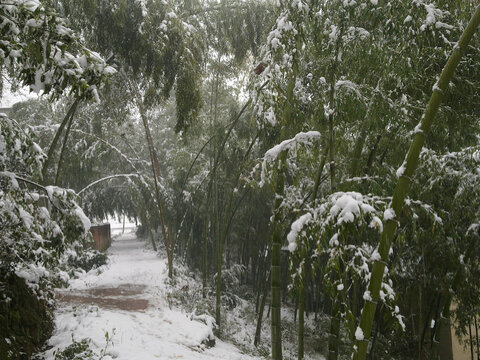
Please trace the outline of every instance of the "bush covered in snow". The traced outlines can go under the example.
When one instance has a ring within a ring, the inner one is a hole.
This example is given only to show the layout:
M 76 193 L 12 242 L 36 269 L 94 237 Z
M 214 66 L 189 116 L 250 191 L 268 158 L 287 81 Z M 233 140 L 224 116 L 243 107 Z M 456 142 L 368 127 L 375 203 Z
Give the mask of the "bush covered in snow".
M 2 328 L 3 332 L 0 340 L 1 358 L 17 358 L 14 351 L 40 345 L 51 329 L 48 307 L 53 305 L 53 287 L 64 284 L 74 272 L 73 267 L 91 268 L 96 263 L 102 263 L 97 254 L 91 254 L 86 245 L 92 240 L 89 232 L 90 222 L 76 202 L 76 194 L 72 191 L 56 187 L 39 185 L 35 180 L 40 177 L 41 167 L 45 157 L 44 153 L 34 141 L 34 137 L 29 129 L 21 129 L 16 122 L 4 116 L 0 116 L 0 125 L 0 286 L 3 295 L 0 299 Z M 37 309 L 34 315 L 30 314 L 32 309 Z M 30 342 L 28 347 L 22 342 Z
M 53 329 L 53 323 L 51 314 L 51 310 L 47 305 L 47 301 L 41 301 L 31 290 L 23 279 L 11 274 L 10 276 L 1 278 L 0 289 L 1 296 L 0 299 L 0 359 L 18 359 L 22 353 L 28 358 L 36 348 L 42 345 L 49 337 Z
M 64 349 L 54 352 L 54 360 L 100 360 L 108 358 L 108 359 L 112 358 L 107 354 L 107 350 L 112 343 L 111 335 L 107 331 L 105 334 L 105 339 L 106 343 L 104 348 L 99 351 L 94 351 L 92 348 L 92 339 L 88 338 L 85 338 L 78 341 L 72 337 L 72 343 Z

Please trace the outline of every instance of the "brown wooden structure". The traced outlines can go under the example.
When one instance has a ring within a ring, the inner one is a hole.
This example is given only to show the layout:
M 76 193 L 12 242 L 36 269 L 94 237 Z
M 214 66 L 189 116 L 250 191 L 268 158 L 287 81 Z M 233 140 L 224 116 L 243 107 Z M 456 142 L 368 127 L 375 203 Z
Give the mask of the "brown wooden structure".
M 91 226 L 90 230 L 92 234 L 94 241 L 94 245 L 93 247 L 97 250 L 101 251 L 105 251 L 111 244 L 111 233 L 110 224 L 108 223 L 104 224 Z

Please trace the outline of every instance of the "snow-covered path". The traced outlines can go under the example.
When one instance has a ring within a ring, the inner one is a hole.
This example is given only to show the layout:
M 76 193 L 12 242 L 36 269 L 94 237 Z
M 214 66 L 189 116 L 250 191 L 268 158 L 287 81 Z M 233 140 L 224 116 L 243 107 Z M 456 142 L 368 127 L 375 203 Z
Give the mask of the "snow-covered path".
M 110 263 L 100 275 L 92 272 L 72 282 L 69 288 L 60 294 L 66 297 L 60 302 L 55 314 L 56 331 L 48 343 L 53 347 L 44 354 L 46 359 L 54 359 L 53 351 L 67 347 L 72 341 L 72 335 L 76 341 L 86 338 L 92 338 L 92 346 L 98 352 L 106 346 L 105 334 L 108 333 L 113 343 L 107 346 L 105 359 L 134 360 L 165 359 L 226 359 L 249 360 L 255 358 L 241 353 L 236 347 L 216 339 L 216 345 L 210 349 L 201 344 L 211 329 L 201 322 L 190 320 L 190 316 L 178 309 L 170 309 L 168 291 L 164 283 L 166 276 L 166 260 L 157 256 L 152 250 L 145 249 L 144 242 L 139 241 L 133 234 L 126 234 L 113 240 L 112 247 L 108 250 Z

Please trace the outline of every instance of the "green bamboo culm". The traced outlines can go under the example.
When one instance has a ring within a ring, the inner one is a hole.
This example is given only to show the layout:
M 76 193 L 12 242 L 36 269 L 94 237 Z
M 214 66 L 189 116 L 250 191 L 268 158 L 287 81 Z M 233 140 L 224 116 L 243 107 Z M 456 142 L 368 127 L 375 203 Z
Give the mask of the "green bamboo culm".
M 340 338 L 341 316 L 341 302 L 339 297 L 338 290 L 334 287 L 332 302 L 331 314 L 330 321 L 330 330 L 328 338 L 328 351 L 327 360 L 337 360 L 339 353 Z M 339 275 L 338 273 L 334 273 L 331 279 L 336 279 Z
M 305 302 L 305 267 L 306 266 L 302 265 L 302 278 L 299 285 L 298 306 L 298 360 L 304 360 L 304 324 Z
M 278 172 L 275 189 L 275 195 L 274 214 L 272 240 L 271 275 L 271 348 L 273 360 L 282 360 L 282 345 L 281 322 L 281 271 L 280 264 L 281 256 L 282 234 L 281 222 L 282 218 L 280 208 L 283 200 L 286 162 L 287 156 L 287 151 L 283 151 L 280 155 L 278 161 Z
M 446 91 L 458 65 L 463 53 L 466 51 L 469 43 L 480 23 L 480 4 L 476 9 L 473 15 L 455 47 L 444 68 L 439 79 L 433 88 L 433 92 L 421 120 L 419 129 L 416 133 L 406 157 L 403 174 L 399 177 L 392 200 L 391 207 L 396 215 L 401 212 L 411 179 L 416 169 L 418 162 L 420 153 L 435 116 L 438 110 L 443 97 L 443 93 Z M 368 288 L 372 299 L 366 301 L 363 307 L 360 325 L 363 335 L 363 339 L 357 336 L 355 347 L 356 351 L 354 355 L 354 360 L 365 360 L 374 317 L 386 263 L 395 231 L 397 226 L 395 219 L 389 219 L 385 221 L 384 228 L 380 241 L 379 250 L 381 260 L 375 262 L 373 266 L 371 280 Z
M 43 165 L 42 170 L 42 183 L 47 185 L 47 171 L 50 163 L 53 159 L 54 153 L 55 151 L 62 132 L 65 127 L 68 123 L 73 121 L 73 117 L 77 109 L 79 102 L 80 104 L 80 99 L 77 97 L 70 107 L 62 122 L 56 132 L 48 151 L 47 156 Z
M 282 232 L 282 220 L 281 207 L 283 200 L 285 184 L 285 174 L 287 167 L 287 162 L 288 150 L 284 150 L 279 155 L 277 161 L 277 175 L 275 187 L 274 217 L 272 227 L 271 278 L 271 351 L 273 360 L 282 360 L 282 342 L 281 319 L 281 268 L 280 264 L 281 260 Z M 294 91 L 296 80 L 296 74 L 298 70 L 298 65 L 294 61 L 293 69 L 293 73 L 288 82 L 286 93 L 286 98 L 283 106 L 282 113 L 283 127 L 281 131 L 280 139 L 284 139 L 292 120 Z

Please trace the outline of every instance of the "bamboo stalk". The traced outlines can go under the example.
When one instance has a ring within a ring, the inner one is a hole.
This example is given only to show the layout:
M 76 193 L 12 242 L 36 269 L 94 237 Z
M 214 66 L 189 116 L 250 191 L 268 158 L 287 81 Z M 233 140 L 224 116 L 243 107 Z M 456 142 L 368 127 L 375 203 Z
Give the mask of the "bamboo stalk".
M 303 278 L 300 282 L 298 301 L 298 360 L 304 360 L 304 324 L 305 302 L 305 282 Z M 305 272 L 305 268 L 303 265 L 303 275 Z
M 263 317 L 264 310 L 267 296 L 268 288 L 268 284 L 270 281 L 270 276 L 271 274 L 269 270 L 267 277 L 266 275 L 266 278 L 265 285 L 264 285 L 262 297 L 261 302 L 259 306 L 258 313 L 257 323 L 254 341 L 254 346 L 258 346 L 260 342 L 261 338 L 261 332 Z
M 469 330 L 470 348 L 471 358 L 471 360 L 474 360 L 474 356 L 473 341 L 471 326 L 470 320 L 469 322 L 468 328 Z
M 72 106 L 73 110 L 71 111 L 64 137 L 62 146 L 59 159 L 58 161 L 56 173 L 54 185 L 58 186 L 59 177 L 61 172 L 61 168 L 63 163 L 64 154 L 65 152 L 66 146 L 70 132 L 71 127 L 73 122 L 73 119 L 78 103 L 74 103 Z
M 46 178 L 48 167 L 53 158 L 53 154 L 55 150 L 61 134 L 63 130 L 69 121 L 69 120 L 74 114 L 81 99 L 77 98 L 72 104 L 69 109 L 58 129 L 50 146 L 48 151 L 47 156 L 42 168 L 42 183 L 46 184 Z
M 391 207 L 397 215 L 400 213 L 409 187 L 410 181 L 413 176 L 417 166 L 421 150 L 443 97 L 443 93 L 446 91 L 458 65 L 462 55 L 466 50 L 471 39 L 480 23 L 480 5 L 479 5 L 461 36 L 446 64 L 441 74 L 439 79 L 433 88 L 433 92 L 421 120 L 419 129 L 416 133 L 414 139 L 408 152 L 406 158 L 405 170 L 398 180 L 392 200 Z M 374 317 L 385 268 L 394 235 L 397 225 L 396 219 L 388 219 L 385 223 L 380 241 L 379 250 L 381 260 L 376 260 L 373 266 L 371 280 L 368 288 L 371 294 L 372 300 L 366 301 L 364 305 L 360 323 L 360 327 L 364 335 L 362 339 L 357 339 L 355 344 L 356 350 L 354 356 L 354 360 L 365 360 Z
M 173 278 L 173 257 L 170 252 L 174 249 L 171 245 L 173 241 L 172 237 L 168 234 L 166 226 L 163 212 L 162 201 L 159 187 L 160 169 L 156 152 L 154 147 L 149 125 L 141 99 L 137 98 L 137 103 L 145 131 L 146 138 L 149 150 L 154 181 L 155 190 L 155 194 L 161 222 L 162 232 L 166 249 L 167 254 L 168 268 L 168 274 L 169 278 Z M 139 90 L 135 88 L 138 94 Z
M 273 360 L 282 360 L 281 313 L 281 271 L 280 266 L 282 237 L 281 222 L 282 218 L 280 209 L 283 199 L 285 176 L 285 172 L 287 152 L 285 151 L 280 154 L 278 162 L 278 173 L 276 181 L 275 192 L 274 215 L 273 225 L 272 244 L 271 271 L 271 308 L 272 312 L 271 325 L 271 347 Z

